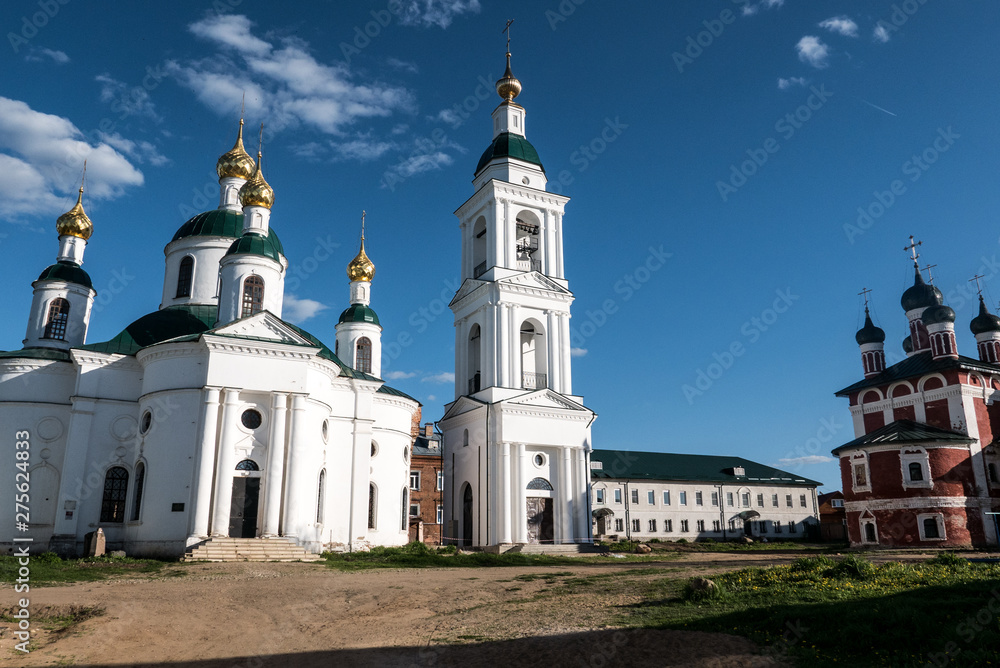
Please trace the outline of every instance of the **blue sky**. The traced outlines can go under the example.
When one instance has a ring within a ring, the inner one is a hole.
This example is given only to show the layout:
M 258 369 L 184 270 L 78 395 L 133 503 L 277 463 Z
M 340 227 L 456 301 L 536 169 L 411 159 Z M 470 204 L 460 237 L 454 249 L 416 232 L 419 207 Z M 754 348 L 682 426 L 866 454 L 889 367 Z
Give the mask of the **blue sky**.
M 30 282 L 56 257 L 55 217 L 72 206 L 84 156 L 89 159 L 86 208 L 96 227 L 84 263 L 100 293 L 88 340 L 103 341 L 160 304 L 164 246 L 187 217 L 216 205 L 215 160 L 232 145 L 244 89 L 248 129 L 264 123 L 265 175 L 277 193 L 272 219 L 298 278 L 286 299 L 286 316 L 328 342 L 349 294 L 344 268 L 354 255 L 361 209 L 368 210 L 370 255 L 377 266 L 372 302 L 384 325 L 385 376 L 424 403 L 424 420 L 437 419 L 452 393 L 454 333 L 447 303 L 457 286 L 459 234 L 453 211 L 472 194 L 473 168 L 491 138 L 492 83 L 503 73 L 504 21 L 513 17 L 513 68 L 522 83 L 528 137 L 539 151 L 553 190 L 568 195 L 564 251 L 574 302 L 574 388 L 600 416 L 594 426 L 594 447 L 741 455 L 841 486 L 828 450 L 853 438 L 846 401 L 832 393 L 862 377 L 854 333 L 863 320 L 862 287 L 872 288 L 872 315 L 886 331 L 889 362 L 898 361 L 906 328 L 898 297 L 913 279 L 904 248 L 911 233 L 958 320 L 959 352 L 974 357 L 975 294 L 967 280 L 980 273 L 992 308 L 1000 301 L 1000 248 L 996 61 L 1000 6 L 987 0 L 927 1 L 722 0 L 616 5 L 583 0 L 496 3 L 456 0 L 266 3 L 249 0 L 128 4 L 12 0 L 5 5 L 0 53 L 0 245 L 7 296 L 0 304 L 0 349 L 20 348 L 31 298 Z

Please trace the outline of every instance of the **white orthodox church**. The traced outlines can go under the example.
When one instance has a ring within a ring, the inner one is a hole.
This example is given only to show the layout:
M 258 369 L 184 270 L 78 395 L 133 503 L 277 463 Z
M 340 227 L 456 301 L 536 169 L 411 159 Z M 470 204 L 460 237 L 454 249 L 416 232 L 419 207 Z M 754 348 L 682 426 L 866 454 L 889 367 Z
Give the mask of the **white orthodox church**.
M 537 152 L 525 136 L 525 109 L 513 101 L 521 91 L 521 83 L 512 75 L 508 51 L 506 73 L 495 85 L 502 101 L 493 112 L 493 140 L 478 162 L 473 180 L 474 194 L 456 212 L 461 228 L 461 285 L 450 305 L 454 313 L 456 334 L 456 395 L 441 421 L 445 467 L 449 471 L 444 494 L 445 534 L 462 544 L 500 548 L 519 543 L 584 543 L 593 539 L 589 500 L 591 427 L 596 416 L 571 389 L 570 305 L 574 299 L 564 275 L 563 216 L 568 198 L 545 191 L 546 176 Z
M 241 124 L 235 147 L 219 159 L 220 205 L 184 223 L 165 247 L 165 275 L 160 308 L 134 321 L 108 342 L 85 342 L 96 292 L 82 264 L 93 227 L 82 206 L 83 187 L 75 207 L 58 219 L 59 249 L 57 260 L 37 277 L 23 349 L 0 353 L 0 421 L 10 438 L 27 436 L 29 459 L 17 461 L 12 448 L 0 463 L 0 480 L 30 482 L 30 517 L 16 517 L 14 502 L 0 506 L 0 527 L 18 527 L 17 537 L 32 539 L 32 550 L 80 554 L 86 534 L 101 527 L 110 549 L 122 548 L 132 555 L 175 557 L 213 537 L 286 537 L 311 552 L 406 544 L 411 421 L 420 404 L 380 381 L 381 325 L 370 305 L 374 266 L 365 253 L 363 227 L 360 252 L 348 267 L 350 301 L 337 326 L 335 351 L 304 330 L 282 320 L 283 285 L 288 262 L 270 219 L 275 193 L 262 176 L 260 152 L 255 162 L 243 149 Z M 0 535 L 0 550 L 10 552 L 12 535 Z

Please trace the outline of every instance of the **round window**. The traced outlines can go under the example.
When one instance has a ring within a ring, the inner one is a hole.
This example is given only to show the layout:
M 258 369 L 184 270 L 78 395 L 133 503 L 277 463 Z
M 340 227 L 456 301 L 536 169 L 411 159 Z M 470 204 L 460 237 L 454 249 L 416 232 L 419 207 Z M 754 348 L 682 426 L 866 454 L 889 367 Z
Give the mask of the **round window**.
M 148 432 L 151 426 L 152 416 L 151 411 L 147 410 L 143 414 L 141 418 L 140 425 L 140 433 L 144 434 Z
M 536 454 L 534 457 L 534 461 L 535 465 L 540 467 L 544 465 L 546 460 L 544 454 Z
M 253 430 L 261 426 L 262 422 L 262 416 L 257 410 L 251 409 L 247 409 L 242 413 L 241 420 L 244 427 Z

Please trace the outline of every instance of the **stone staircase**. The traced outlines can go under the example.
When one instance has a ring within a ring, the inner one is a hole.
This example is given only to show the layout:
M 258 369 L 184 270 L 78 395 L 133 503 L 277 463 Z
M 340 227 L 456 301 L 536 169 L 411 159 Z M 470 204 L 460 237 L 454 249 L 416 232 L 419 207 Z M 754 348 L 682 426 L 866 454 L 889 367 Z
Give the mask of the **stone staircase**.
M 215 537 L 189 548 L 181 560 L 186 561 L 232 562 L 239 561 L 266 562 L 270 561 L 291 562 L 299 561 L 306 562 L 314 562 L 323 559 L 320 555 L 310 553 L 289 539 L 281 538 L 239 538 Z
M 517 544 L 511 547 L 507 552 L 516 552 L 524 554 L 541 554 L 555 556 L 580 556 L 601 554 L 603 550 L 591 543 L 544 544 L 530 543 L 525 544 Z

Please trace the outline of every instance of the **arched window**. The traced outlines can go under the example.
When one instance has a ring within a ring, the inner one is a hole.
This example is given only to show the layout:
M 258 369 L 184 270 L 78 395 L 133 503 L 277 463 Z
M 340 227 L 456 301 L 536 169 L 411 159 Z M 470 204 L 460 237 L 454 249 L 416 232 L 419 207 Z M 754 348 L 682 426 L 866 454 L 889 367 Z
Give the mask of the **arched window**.
M 469 431 L 470 430 L 466 429 L 463 432 L 463 447 L 467 447 L 469 444 Z
M 366 337 L 362 337 L 357 340 L 356 349 L 355 368 L 365 373 L 371 373 L 372 363 L 372 342 Z
M 549 481 L 545 479 L 540 477 L 536 477 L 529 482 L 527 486 L 527 490 L 545 490 L 552 491 L 553 488 Z
M 377 494 L 375 485 L 370 482 L 369 491 L 368 516 L 368 529 L 376 529 L 376 506 Z
M 482 366 L 481 355 L 481 330 L 479 324 L 474 324 L 471 329 L 468 344 L 468 357 L 467 362 L 469 374 L 468 383 L 468 393 L 473 394 L 480 391 L 481 387 L 481 370 Z
M 325 468 L 320 472 L 318 484 L 317 500 L 316 521 L 317 524 L 322 524 L 324 518 Z
M 126 497 L 128 482 L 128 472 L 123 468 L 118 466 L 109 468 L 106 474 L 101 507 L 100 522 L 119 523 L 124 522 Z
M 408 530 L 408 489 L 404 486 L 401 493 L 401 530 Z
M 255 314 L 263 310 L 264 291 L 264 282 L 261 277 L 254 275 L 246 278 L 243 285 L 242 308 L 241 317 L 247 317 Z
M 134 493 L 133 506 L 130 521 L 139 521 L 143 491 L 145 467 L 143 462 L 136 465 L 135 473 L 136 479 L 134 489 Z
M 64 340 L 66 334 L 70 304 L 65 298 L 56 298 L 50 303 L 43 338 L 48 339 L 53 339 Z
M 548 385 L 547 364 L 547 350 L 544 339 L 544 333 L 540 323 L 529 321 L 525 321 L 520 328 L 521 363 L 522 377 L 521 388 L 531 390 L 545 389 Z
M 253 460 L 249 459 L 245 459 L 236 464 L 235 470 L 242 471 L 259 471 L 259 467 Z
M 922 467 L 920 463 L 916 462 L 911 462 L 908 466 L 910 481 L 923 481 Z
M 192 279 L 193 275 L 194 262 L 192 256 L 185 256 L 180 263 L 177 284 L 177 288 L 175 297 L 179 298 L 191 296 Z

